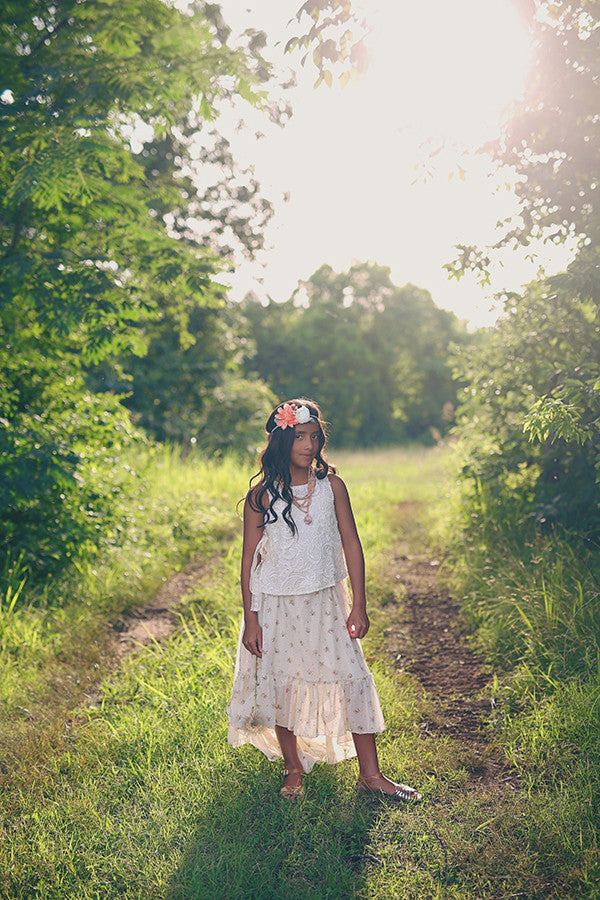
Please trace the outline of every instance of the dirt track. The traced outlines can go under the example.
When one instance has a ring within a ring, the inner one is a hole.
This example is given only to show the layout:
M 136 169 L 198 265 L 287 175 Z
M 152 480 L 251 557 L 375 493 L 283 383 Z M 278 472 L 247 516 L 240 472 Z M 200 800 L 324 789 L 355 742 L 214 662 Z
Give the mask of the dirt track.
M 412 554 L 404 546 L 393 561 L 399 602 L 387 604 L 385 608 L 388 624 L 384 631 L 383 649 L 398 670 L 408 672 L 417 679 L 432 704 L 429 716 L 419 723 L 424 734 L 433 738 L 445 734 L 472 751 L 477 761 L 470 770 L 470 779 L 477 782 L 517 785 L 518 774 L 508 766 L 493 741 L 493 730 L 487 726 L 496 708 L 494 699 L 482 691 L 492 678 L 481 658 L 470 648 L 465 628 L 461 626 L 458 604 L 439 583 L 439 561 L 433 557 Z
M 209 570 L 206 561 L 199 558 L 192 560 L 180 571 L 164 582 L 154 599 L 146 605 L 130 610 L 119 619 L 114 628 L 115 635 L 114 648 L 117 656 L 121 658 L 136 647 L 165 639 L 174 629 L 180 620 L 174 609 L 187 594 L 191 592 L 197 582 Z
M 390 564 L 397 587 L 394 601 L 385 606 L 387 624 L 384 630 L 382 649 L 399 671 L 407 671 L 417 679 L 432 704 L 430 716 L 419 724 L 425 735 L 433 737 L 443 734 L 472 749 L 480 761 L 469 774 L 474 781 L 511 783 L 517 778 L 490 745 L 490 730 L 484 727 L 494 709 L 494 700 L 487 696 L 478 696 L 491 679 L 482 661 L 471 649 L 460 625 L 458 604 L 439 583 L 439 561 L 432 557 L 412 553 L 407 545 L 401 543 Z M 113 658 L 115 664 L 138 647 L 167 638 L 179 622 L 176 607 L 207 571 L 207 562 L 197 559 L 191 561 L 164 584 L 151 602 L 124 615 L 114 627 Z M 88 692 L 88 701 L 99 702 L 98 691 L 93 689 Z
M 397 561 L 399 579 L 406 592 L 392 626 L 386 629 L 386 651 L 393 654 L 397 669 L 408 671 L 416 677 L 430 696 L 443 702 L 448 710 L 442 728 L 454 737 L 468 741 L 484 741 L 480 728 L 482 716 L 491 709 L 489 700 L 476 699 L 472 696 L 490 682 L 490 676 L 483 670 L 481 662 L 466 644 L 465 638 L 458 629 L 458 606 L 437 581 L 438 561 L 416 556 L 401 556 Z

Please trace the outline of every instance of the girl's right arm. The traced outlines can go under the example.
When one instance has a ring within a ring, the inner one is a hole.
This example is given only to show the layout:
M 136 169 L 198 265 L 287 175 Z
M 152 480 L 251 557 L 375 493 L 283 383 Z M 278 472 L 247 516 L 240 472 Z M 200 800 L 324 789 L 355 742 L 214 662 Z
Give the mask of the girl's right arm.
M 244 506 L 244 520 L 243 543 L 241 570 L 241 588 L 244 611 L 244 630 L 242 641 L 247 650 L 258 657 L 262 658 L 262 630 L 258 621 L 258 614 L 251 609 L 250 572 L 255 551 L 264 531 L 262 527 L 263 519 L 262 513 L 257 512 L 251 508 L 247 497 Z

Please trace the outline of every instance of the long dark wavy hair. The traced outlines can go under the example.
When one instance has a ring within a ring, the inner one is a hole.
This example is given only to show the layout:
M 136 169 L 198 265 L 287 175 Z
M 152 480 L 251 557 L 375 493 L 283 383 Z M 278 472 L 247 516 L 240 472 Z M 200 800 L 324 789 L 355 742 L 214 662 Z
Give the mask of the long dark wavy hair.
M 294 535 L 298 531 L 291 513 L 293 498 L 291 487 L 290 455 L 295 436 L 295 427 L 275 427 L 275 417 L 277 412 L 284 403 L 307 407 L 318 426 L 318 450 L 315 460 L 316 465 L 315 472 L 316 478 L 321 479 L 325 478 L 329 472 L 335 473 L 335 468 L 329 464 L 323 453 L 327 439 L 327 423 L 323 420 L 320 408 L 314 401 L 303 398 L 297 398 L 280 403 L 270 415 L 265 426 L 269 439 L 260 457 L 260 471 L 250 479 L 250 489 L 247 496 L 251 509 L 263 514 L 263 526 L 278 519 L 274 506 L 277 500 L 281 499 L 285 504 L 282 514 L 284 520 Z M 269 502 L 268 508 L 264 504 L 265 494 Z

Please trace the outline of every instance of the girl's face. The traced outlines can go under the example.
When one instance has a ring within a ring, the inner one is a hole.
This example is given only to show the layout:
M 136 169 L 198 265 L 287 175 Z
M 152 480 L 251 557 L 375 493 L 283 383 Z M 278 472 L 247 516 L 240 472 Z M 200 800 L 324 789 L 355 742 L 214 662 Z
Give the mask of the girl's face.
M 294 441 L 290 453 L 290 466 L 301 469 L 306 469 L 311 463 L 316 456 L 319 450 L 319 425 L 313 422 L 294 426 L 295 434 Z

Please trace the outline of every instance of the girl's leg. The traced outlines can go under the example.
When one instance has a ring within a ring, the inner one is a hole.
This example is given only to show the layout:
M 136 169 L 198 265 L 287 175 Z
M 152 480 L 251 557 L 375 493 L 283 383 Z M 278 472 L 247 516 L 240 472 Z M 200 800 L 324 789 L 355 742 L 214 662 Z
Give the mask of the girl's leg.
M 359 763 L 360 776 L 370 779 L 374 776 L 379 773 L 379 765 L 375 738 L 375 734 L 365 734 L 353 733 L 352 735 L 356 750 Z M 393 794 L 398 785 L 380 773 L 379 777 L 369 781 L 369 786 L 375 791 L 383 791 L 389 794 Z
M 279 725 L 275 725 L 275 729 L 282 753 L 286 769 L 290 770 L 295 769 L 303 770 L 298 756 L 296 735 L 290 730 Z M 302 770 L 298 773 L 292 774 L 286 777 L 285 784 L 291 787 L 302 784 Z

